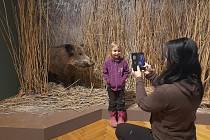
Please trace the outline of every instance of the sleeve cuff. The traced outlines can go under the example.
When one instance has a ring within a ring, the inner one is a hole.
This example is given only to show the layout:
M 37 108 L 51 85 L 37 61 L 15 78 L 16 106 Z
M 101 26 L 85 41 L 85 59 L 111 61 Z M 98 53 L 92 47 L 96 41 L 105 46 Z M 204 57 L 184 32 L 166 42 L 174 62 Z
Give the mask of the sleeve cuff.
M 136 79 L 136 83 L 142 83 L 143 82 L 143 78 L 141 77 L 137 77 Z

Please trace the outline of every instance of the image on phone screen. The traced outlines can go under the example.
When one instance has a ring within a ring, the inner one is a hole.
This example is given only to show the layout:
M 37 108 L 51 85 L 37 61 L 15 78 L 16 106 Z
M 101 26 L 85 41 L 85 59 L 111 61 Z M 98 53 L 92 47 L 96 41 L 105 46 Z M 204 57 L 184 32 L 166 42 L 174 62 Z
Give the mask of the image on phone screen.
M 138 53 L 131 53 L 132 65 L 133 70 L 136 71 L 137 71 L 138 59 Z
M 144 69 L 145 62 L 144 53 L 139 53 L 138 59 L 139 57 L 138 61 L 139 59 L 138 64 L 140 68 L 140 70 L 144 70 L 145 68 Z
M 145 63 L 144 53 L 140 52 L 141 53 L 131 53 L 132 63 L 132 67 L 134 71 L 137 71 L 137 66 L 141 67 L 140 68 L 140 70 L 145 70 L 145 67 L 142 67 L 146 64 Z

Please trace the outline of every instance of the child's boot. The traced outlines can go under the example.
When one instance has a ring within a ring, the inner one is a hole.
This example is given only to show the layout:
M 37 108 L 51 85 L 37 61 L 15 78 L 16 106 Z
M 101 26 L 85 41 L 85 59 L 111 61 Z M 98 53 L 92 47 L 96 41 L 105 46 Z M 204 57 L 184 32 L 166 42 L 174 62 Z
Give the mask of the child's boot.
M 125 123 L 126 113 L 125 111 L 118 111 L 118 124 Z
M 117 119 L 116 121 L 117 112 L 116 112 L 112 111 L 114 112 L 109 112 L 110 118 L 110 122 L 111 126 L 115 128 L 116 126 L 117 128 Z

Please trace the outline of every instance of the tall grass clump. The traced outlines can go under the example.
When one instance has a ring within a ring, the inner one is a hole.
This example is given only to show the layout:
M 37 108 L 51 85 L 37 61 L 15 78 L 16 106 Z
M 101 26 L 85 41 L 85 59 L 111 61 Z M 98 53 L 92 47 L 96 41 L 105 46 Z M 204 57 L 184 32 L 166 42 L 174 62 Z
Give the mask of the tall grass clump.
M 0 19 L 1 21 L 0 27 L 2 36 L 7 47 L 11 55 L 12 60 L 15 67 L 20 85 L 20 90 L 26 94 L 31 93 L 45 93 L 47 90 L 47 86 L 48 80 L 47 82 L 48 62 L 48 53 L 47 55 L 49 41 L 48 20 L 48 8 L 44 5 L 46 5 L 47 1 L 41 0 L 33 1 L 35 0 L 30 0 L 10 1 L 11 3 L 10 7 L 6 6 L 8 1 L 4 0 L 2 1 L 3 7 L 2 11 L 3 13 Z M 13 19 L 7 15 L 11 9 L 14 11 L 12 11 Z
M 82 9 L 81 19 L 83 19 L 83 24 L 84 41 L 87 46 L 87 51 L 96 63 L 94 72 L 101 80 L 102 86 L 103 84 L 101 73 L 101 69 L 107 52 L 107 48 L 112 41 L 119 42 L 121 46 L 125 49 L 125 56 L 131 63 L 130 57 L 130 53 L 136 51 L 141 51 L 145 53 L 146 57 L 146 61 L 153 65 L 158 73 L 163 69 L 163 61 L 161 56 L 164 43 L 169 40 L 181 37 L 191 37 L 197 42 L 199 49 L 199 53 L 202 70 L 202 81 L 205 87 L 205 96 L 210 100 L 210 64 L 210 54 L 210 0 L 190 1 L 192 0 L 181 0 L 177 1 L 171 0 L 166 1 L 140 0 L 131 1 L 115 0 L 105 1 L 107 0 L 89 0 Z M 128 88 L 134 88 L 135 83 L 131 76 L 128 81 Z M 147 80 L 145 84 L 149 85 L 150 84 Z
M 117 5 L 118 1 L 89 1 L 88 6 L 80 8 L 83 10 L 81 15 L 82 21 L 82 29 L 84 36 L 83 40 L 86 47 L 86 51 L 91 57 L 95 62 L 95 68 L 92 74 L 94 77 L 94 79 L 92 75 L 92 82 L 99 82 L 98 78 L 99 79 L 100 79 L 101 86 L 103 84 L 101 72 L 101 67 L 105 58 L 107 55 L 107 51 L 110 44 L 114 41 L 121 45 L 121 46 L 125 47 L 126 43 L 124 37 L 125 39 L 125 33 L 122 31 L 124 30 L 123 19 L 118 15 L 122 15 L 121 11 L 119 10 L 120 8 L 118 4 Z M 86 14 L 89 13 L 88 15 Z M 129 51 L 124 51 L 127 52 Z

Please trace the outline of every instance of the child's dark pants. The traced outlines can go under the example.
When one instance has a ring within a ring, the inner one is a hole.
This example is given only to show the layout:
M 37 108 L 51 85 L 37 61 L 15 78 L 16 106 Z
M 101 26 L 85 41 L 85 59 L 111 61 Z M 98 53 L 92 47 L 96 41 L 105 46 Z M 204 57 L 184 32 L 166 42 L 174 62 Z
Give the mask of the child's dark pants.
M 114 91 L 109 87 L 107 88 L 109 99 L 109 104 L 108 111 L 123 111 L 127 110 L 125 108 L 125 96 L 124 89 L 123 89 L 119 91 Z

